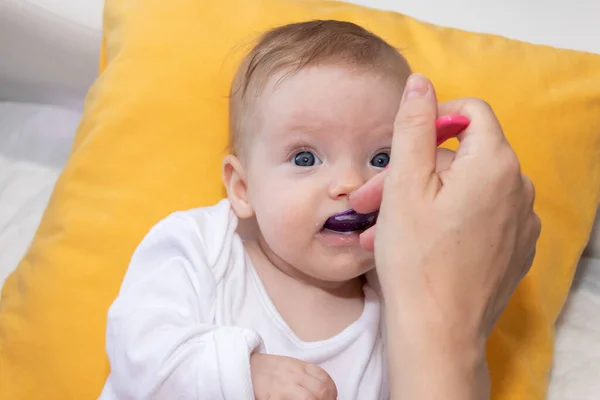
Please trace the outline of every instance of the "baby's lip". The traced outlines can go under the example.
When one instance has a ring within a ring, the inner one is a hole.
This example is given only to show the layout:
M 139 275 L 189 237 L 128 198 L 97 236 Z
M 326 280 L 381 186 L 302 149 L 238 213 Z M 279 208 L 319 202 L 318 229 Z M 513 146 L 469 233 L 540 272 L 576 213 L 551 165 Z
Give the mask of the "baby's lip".
M 323 228 L 335 232 L 344 232 L 363 231 L 369 228 L 375 224 L 377 218 L 378 212 L 363 214 L 357 213 L 353 208 L 345 211 L 335 214 L 326 220 Z

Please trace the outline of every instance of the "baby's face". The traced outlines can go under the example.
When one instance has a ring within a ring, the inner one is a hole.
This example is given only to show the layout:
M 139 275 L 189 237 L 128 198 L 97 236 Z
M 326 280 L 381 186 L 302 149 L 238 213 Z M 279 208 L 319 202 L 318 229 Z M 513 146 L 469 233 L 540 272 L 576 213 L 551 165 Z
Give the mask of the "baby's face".
M 264 244 L 281 260 L 313 278 L 330 282 L 347 281 L 364 273 L 374 266 L 373 256 L 359 246 L 359 232 L 337 233 L 322 229 L 328 217 L 350 208 L 349 195 L 386 166 L 389 160 L 393 126 L 403 89 L 395 80 L 371 71 L 358 71 L 336 66 L 319 66 L 306 69 L 286 78 L 277 85 L 278 79 L 274 77 L 257 100 L 254 110 L 251 138 L 248 142 L 246 164 L 248 199 L 255 213 Z

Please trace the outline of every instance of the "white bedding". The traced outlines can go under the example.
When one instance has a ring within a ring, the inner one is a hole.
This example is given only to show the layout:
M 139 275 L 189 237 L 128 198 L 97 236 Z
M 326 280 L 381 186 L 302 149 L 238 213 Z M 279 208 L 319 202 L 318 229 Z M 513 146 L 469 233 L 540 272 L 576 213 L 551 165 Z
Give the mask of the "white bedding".
M 25 251 L 36 229 L 56 179 L 67 157 L 73 133 L 78 123 L 79 112 L 60 108 L 22 104 L 0 103 L 0 286 L 5 276 L 14 268 Z M 572 291 L 558 326 L 555 363 L 552 373 L 549 400 L 600 400 L 600 259 L 582 259 Z
M 26 250 L 36 230 L 56 180 L 68 156 L 73 135 L 80 117 L 80 112 L 62 108 L 29 104 L 0 102 L 0 287 L 6 277 L 15 267 Z
M 0 0 L 0 99 L 81 105 L 81 98 L 96 73 L 97 57 L 101 31 L 102 0 Z M 72 137 L 80 115 L 78 111 L 58 107 L 0 102 L 0 286 L 25 252 L 34 234 L 53 187 L 68 154 Z M 569 1 L 565 0 L 456 0 L 451 2 L 440 0 L 398 1 L 394 0 L 346 0 L 379 8 L 395 10 L 434 23 L 475 31 L 494 33 L 531 42 L 600 53 L 599 26 L 596 22 L 600 11 L 600 0 Z M 570 296 L 558 323 L 555 359 L 548 400 L 600 400 L 600 259 L 587 258 L 581 261 Z M 600 258 L 600 240 L 594 250 L 588 253 Z
M 555 358 L 548 400 L 600 400 L 600 259 L 584 258 L 579 265 L 569 298 L 559 320 L 555 346 Z

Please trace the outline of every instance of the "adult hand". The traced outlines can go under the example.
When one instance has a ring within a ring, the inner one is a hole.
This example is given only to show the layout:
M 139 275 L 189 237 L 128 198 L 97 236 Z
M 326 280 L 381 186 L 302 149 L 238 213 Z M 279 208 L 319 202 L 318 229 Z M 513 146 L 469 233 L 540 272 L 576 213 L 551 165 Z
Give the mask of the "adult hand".
M 381 208 L 375 231 L 365 232 L 361 240 L 366 249 L 374 246 L 377 269 L 385 301 L 389 344 L 391 398 L 413 398 L 477 399 L 489 396 L 489 380 L 485 360 L 485 343 L 494 324 L 506 306 L 518 283 L 531 267 L 541 224 L 533 209 L 534 189 L 530 180 L 521 174 L 519 163 L 490 107 L 482 101 L 471 99 L 452 101 L 438 106 L 433 86 L 425 77 L 414 74 L 408 81 L 395 124 L 390 167 L 351 196 L 352 205 L 358 212 L 369 212 Z M 438 114 L 465 114 L 472 122 L 459 137 L 460 146 L 450 163 L 436 167 L 436 140 L 435 121 Z

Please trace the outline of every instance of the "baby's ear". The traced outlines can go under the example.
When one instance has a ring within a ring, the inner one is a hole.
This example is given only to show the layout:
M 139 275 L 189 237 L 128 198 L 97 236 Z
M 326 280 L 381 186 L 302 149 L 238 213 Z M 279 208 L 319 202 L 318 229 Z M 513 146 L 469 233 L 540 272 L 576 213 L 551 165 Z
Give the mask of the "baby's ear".
M 235 213 L 241 219 L 246 219 L 251 217 L 254 215 L 254 211 L 248 199 L 246 173 L 242 165 L 237 157 L 233 155 L 227 155 L 223 162 L 223 180 L 228 194 L 228 198 Z

